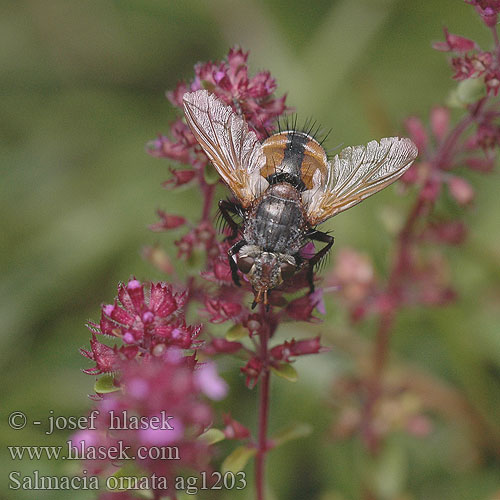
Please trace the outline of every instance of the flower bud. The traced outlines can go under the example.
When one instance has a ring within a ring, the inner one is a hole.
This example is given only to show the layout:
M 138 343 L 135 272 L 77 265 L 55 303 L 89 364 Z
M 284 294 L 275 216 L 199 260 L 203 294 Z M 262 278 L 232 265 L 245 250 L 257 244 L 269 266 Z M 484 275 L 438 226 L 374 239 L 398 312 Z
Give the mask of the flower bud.
M 448 185 L 450 193 L 457 203 L 463 206 L 470 204 L 474 200 L 475 192 L 471 185 L 464 179 L 460 177 L 454 176 L 448 180 Z

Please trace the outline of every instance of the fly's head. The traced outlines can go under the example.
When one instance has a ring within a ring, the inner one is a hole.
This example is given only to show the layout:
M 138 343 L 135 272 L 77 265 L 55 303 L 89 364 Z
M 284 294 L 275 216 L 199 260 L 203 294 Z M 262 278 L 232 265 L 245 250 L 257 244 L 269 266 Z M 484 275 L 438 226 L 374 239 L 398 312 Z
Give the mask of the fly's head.
M 268 252 L 257 246 L 253 245 L 244 245 L 238 253 L 237 262 L 238 269 L 247 276 L 254 290 L 255 297 L 253 307 L 257 304 L 263 302 L 267 307 L 268 303 L 268 292 L 293 276 L 298 269 L 298 265 L 296 260 L 293 256 L 281 253 Z

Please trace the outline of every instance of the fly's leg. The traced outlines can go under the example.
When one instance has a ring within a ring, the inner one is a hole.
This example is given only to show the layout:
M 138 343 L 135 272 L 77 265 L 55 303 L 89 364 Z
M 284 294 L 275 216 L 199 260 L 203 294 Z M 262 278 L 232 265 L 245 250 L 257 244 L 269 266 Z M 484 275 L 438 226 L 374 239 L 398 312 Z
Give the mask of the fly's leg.
M 219 207 L 220 213 L 225 221 L 231 229 L 231 234 L 224 239 L 227 240 L 233 240 L 237 237 L 239 229 L 239 225 L 235 222 L 230 213 L 239 214 L 238 206 L 234 203 L 227 200 L 220 200 L 218 205 Z
M 326 243 L 326 245 L 313 256 L 309 261 L 309 266 L 307 276 L 310 288 L 310 293 L 314 292 L 314 287 L 313 276 L 314 266 L 328 253 L 332 246 L 334 242 L 334 237 L 326 233 L 319 231 L 315 230 L 310 233 L 306 235 L 310 240 Z
M 234 244 L 227 252 L 229 263 L 231 270 L 233 282 L 238 286 L 241 286 L 238 275 L 238 268 L 236 263 L 233 258 L 234 255 L 238 253 L 241 248 L 246 244 L 246 241 L 243 239 Z

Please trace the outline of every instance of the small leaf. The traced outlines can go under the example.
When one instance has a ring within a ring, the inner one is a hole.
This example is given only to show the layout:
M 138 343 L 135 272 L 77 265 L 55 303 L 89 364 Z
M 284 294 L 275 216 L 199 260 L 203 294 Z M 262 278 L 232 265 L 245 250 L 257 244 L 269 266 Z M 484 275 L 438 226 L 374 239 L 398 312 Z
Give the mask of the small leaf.
M 457 93 L 460 100 L 464 103 L 469 104 L 473 103 L 477 101 L 486 94 L 485 89 L 484 81 L 481 79 L 469 79 L 459 82 L 457 88 Z
M 198 495 L 192 493 L 188 493 L 184 491 L 180 491 L 177 495 L 177 500 L 196 500 L 198 497 L 199 499 Z
M 250 448 L 246 446 L 240 446 L 235 449 L 230 455 L 228 455 L 222 464 L 221 469 L 221 473 L 231 472 L 236 473 L 243 470 L 250 459 L 255 455 L 257 450 L 254 448 Z
M 120 390 L 120 387 L 114 384 L 114 376 L 106 374 L 101 377 L 95 382 L 94 389 L 96 393 L 100 393 L 102 394 L 115 392 Z
M 215 88 L 215 85 L 211 82 L 207 80 L 201 80 L 201 84 L 202 88 L 207 90 L 211 92 L 214 92 Z
M 115 492 L 122 491 L 126 491 L 135 487 L 135 480 L 132 478 L 137 478 L 139 482 L 141 478 L 145 473 L 134 464 L 127 464 L 111 475 L 119 481 L 113 482 L 106 482 L 107 490 Z M 143 489 L 136 492 L 138 497 L 149 500 L 154 498 L 152 491 Z M 109 488 L 115 484 L 117 488 Z
M 226 340 L 231 341 L 237 341 L 241 339 L 246 337 L 248 334 L 248 332 L 244 326 L 240 324 L 236 324 L 230 328 L 226 333 L 225 336 Z
M 294 382 L 298 381 L 298 374 L 294 367 L 289 363 L 280 363 L 278 367 L 271 367 L 272 371 L 277 375 L 289 381 Z
M 186 261 L 187 264 L 190 269 L 199 269 L 204 261 L 205 257 L 206 257 L 205 252 L 202 252 L 198 249 L 194 249 Z
M 313 429 L 311 425 L 304 423 L 295 423 L 279 431 L 273 438 L 272 438 L 275 444 L 275 446 L 279 446 L 289 441 L 309 436 Z
M 372 483 L 377 493 L 377 496 L 383 499 L 395 498 L 401 495 L 404 489 L 408 472 L 408 458 L 403 448 L 399 445 L 395 443 L 388 443 L 377 459 L 374 465 Z
M 447 102 L 450 107 L 461 108 L 465 107 L 469 104 L 474 103 L 486 95 L 485 85 L 483 79 L 476 79 L 470 78 L 466 80 L 460 81 L 457 86 L 450 94 Z
M 134 477 L 140 477 L 142 473 L 140 469 L 135 465 L 132 463 L 133 464 L 129 464 L 125 465 L 116 471 L 112 476 L 116 478 L 127 477 L 131 476 Z
M 210 428 L 212 429 L 209 429 L 204 433 L 199 436 L 198 439 L 204 441 L 207 445 L 212 445 L 225 439 L 225 435 L 224 435 L 223 431 L 220 430 L 215 428 Z

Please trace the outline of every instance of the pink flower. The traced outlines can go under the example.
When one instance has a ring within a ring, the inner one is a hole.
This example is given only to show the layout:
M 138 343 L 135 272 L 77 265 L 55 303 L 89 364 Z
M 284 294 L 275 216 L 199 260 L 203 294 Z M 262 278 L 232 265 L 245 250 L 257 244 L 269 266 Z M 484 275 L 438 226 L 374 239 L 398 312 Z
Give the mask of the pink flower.
M 427 146 L 428 138 L 427 133 L 423 124 L 419 117 L 411 116 L 405 120 L 405 126 L 409 133 L 411 138 L 418 148 L 419 151 L 425 151 Z
M 176 169 L 170 168 L 169 170 L 173 176 L 170 179 L 162 183 L 162 187 L 169 189 L 178 187 L 188 183 L 193 180 L 197 173 L 193 170 L 185 169 Z
M 305 339 L 297 341 L 294 339 L 287 341 L 283 344 L 276 346 L 271 349 L 271 356 L 277 361 L 281 361 L 290 362 L 292 357 L 311 354 L 316 354 L 328 351 L 329 349 L 320 345 L 320 337 L 318 336 L 311 339 Z
M 252 389 L 256 384 L 261 373 L 263 366 L 262 361 L 256 357 L 252 357 L 245 366 L 240 369 L 242 373 L 246 374 L 246 384 L 249 389 Z
M 96 366 L 93 368 L 83 370 L 83 372 L 92 375 L 112 372 L 117 369 L 119 359 L 115 350 L 112 348 L 98 341 L 94 333 L 90 341 L 91 351 L 81 348 L 80 353 L 85 357 L 95 362 Z
M 229 320 L 238 321 L 244 311 L 243 306 L 238 302 L 233 302 L 229 297 L 225 298 L 220 297 L 215 299 L 206 296 L 205 301 L 205 309 L 210 316 L 210 322 L 215 323 L 221 323 Z
M 477 11 L 480 15 L 483 21 L 487 26 L 492 28 L 496 27 L 498 14 L 500 11 L 500 0 L 465 0 L 468 4 L 474 5 Z
M 213 259 L 219 255 L 219 248 L 217 244 L 215 231 L 211 223 L 207 221 L 202 221 L 195 227 L 181 238 L 175 242 L 178 248 L 178 254 L 179 258 L 189 258 L 194 250 L 196 248 L 205 250 L 206 254 L 209 259 Z
M 212 362 L 201 365 L 195 372 L 195 381 L 202 392 L 208 397 L 213 400 L 219 401 L 225 397 L 228 391 L 228 387 L 225 381 L 218 375 L 215 364 Z
M 480 122 L 474 135 L 470 137 L 467 143 L 467 147 L 472 150 L 479 147 L 488 154 L 488 157 L 492 157 L 489 153 L 497 147 L 500 143 L 500 127 L 490 119 L 488 118 Z
M 338 252 L 333 270 L 328 279 L 328 285 L 340 286 L 340 294 L 346 301 L 352 305 L 356 305 L 364 301 L 373 291 L 375 283 L 375 274 L 371 260 L 368 256 L 348 248 L 344 248 Z
M 210 355 L 222 353 L 233 354 L 237 352 L 243 348 L 243 345 L 239 342 L 229 341 L 223 338 L 214 338 L 207 346 L 204 350 L 205 353 Z
M 275 120 L 286 110 L 285 101 L 285 96 L 278 98 L 272 97 L 277 85 L 275 81 L 268 72 L 260 72 L 253 77 L 249 77 L 247 64 L 248 52 L 244 52 L 239 48 L 231 48 L 225 61 L 198 63 L 195 67 L 195 78 L 190 82 L 180 82 L 173 91 L 167 92 L 167 96 L 171 103 L 179 109 L 183 108 L 182 98 L 184 93 L 204 88 L 215 94 L 225 102 L 233 107 L 236 112 L 243 114 L 248 124 L 257 134 L 262 139 L 266 137 L 267 131 L 273 128 Z M 171 127 L 171 133 L 172 139 L 162 135 L 147 145 L 149 153 L 157 157 L 169 158 L 184 164 L 189 164 L 196 169 L 205 167 L 208 161 L 186 124 L 179 118 Z
M 315 292 L 309 293 L 290 302 L 286 307 L 285 311 L 289 318 L 300 321 L 316 322 L 320 319 L 312 315 L 315 309 L 320 313 L 325 314 L 325 307 L 323 299 L 323 290 L 318 288 Z
M 160 218 L 160 221 L 150 226 L 150 229 L 155 232 L 159 232 L 177 228 L 185 224 L 187 220 L 181 216 L 168 214 L 161 210 L 157 210 L 157 213 Z
M 430 115 L 431 129 L 434 135 L 438 140 L 439 142 L 444 139 L 449 130 L 450 118 L 450 112 L 448 108 L 439 106 L 433 108 Z
M 163 356 L 169 348 L 194 349 L 201 345 L 197 338 L 201 330 L 200 326 L 186 326 L 183 309 L 187 293 L 174 293 L 171 286 L 164 283 L 143 284 L 133 278 L 127 285 L 120 284 L 118 288 L 118 297 L 113 304 L 103 305 L 99 325 L 92 323 L 88 325 L 93 333 L 90 352 L 82 348 L 81 353 L 86 357 L 96 362 L 96 367 L 84 371 L 91 374 L 111 372 L 117 370 L 119 361 L 149 354 L 158 357 Z M 109 347 L 98 341 L 95 334 L 99 334 L 121 338 L 124 343 L 121 347 Z
M 251 434 L 248 428 L 243 425 L 239 422 L 232 418 L 231 413 L 226 413 L 228 414 L 223 414 L 223 418 L 225 426 L 224 431 L 223 430 L 226 439 L 233 439 L 240 440 L 249 438 Z
M 467 181 L 460 177 L 453 176 L 448 179 L 448 186 L 451 194 L 458 204 L 463 205 L 468 205 L 474 200 L 475 196 L 475 192 L 471 185 Z
M 457 80 L 464 80 L 470 78 L 474 76 L 476 72 L 474 66 L 471 61 L 469 57 L 459 57 L 455 58 L 452 58 L 451 62 L 452 66 L 455 71 L 453 78 Z
M 201 272 L 202 277 L 207 280 L 218 284 L 219 285 L 231 285 L 232 287 L 233 282 L 231 274 L 231 271 L 226 254 L 227 250 L 224 245 L 219 245 L 217 257 L 209 262 L 209 269 Z
M 485 78 L 485 82 L 487 90 L 488 93 L 494 96 L 497 96 L 499 92 L 500 88 L 500 71 L 496 70 L 496 71 L 489 72 Z
M 168 425 L 165 425 L 164 428 L 159 428 L 156 422 L 161 420 L 163 416 L 159 414 L 155 415 L 152 415 L 149 419 L 144 417 L 143 422 L 148 427 L 139 429 L 137 435 L 137 440 L 144 446 L 164 446 L 173 444 L 181 440 L 184 433 L 184 426 L 181 420 L 175 417 L 168 420 Z
M 221 384 L 213 364 L 204 366 L 210 366 L 204 374 L 210 382 L 200 383 L 200 374 L 193 364 L 192 359 L 181 356 L 170 356 L 162 359 L 151 357 L 140 362 L 135 360 L 121 364 L 119 383 L 122 390 L 107 394 L 98 403 L 96 409 L 97 413 L 96 428 L 91 434 L 76 433 L 74 440 L 85 440 L 85 446 L 102 446 L 105 450 L 118 443 L 128 448 L 130 456 L 134 456 L 138 466 L 147 473 L 160 475 L 171 480 L 182 469 L 189 468 L 197 471 L 204 470 L 208 465 L 211 450 L 203 441 L 196 438 L 211 425 L 213 417 L 212 411 L 202 397 L 202 393 L 206 391 L 220 399 L 225 396 L 226 386 Z M 146 451 L 172 444 L 176 452 L 176 459 L 157 459 L 153 453 L 150 457 Z M 94 468 L 97 472 L 107 466 L 106 474 L 113 474 L 109 461 L 103 460 L 101 464 L 94 464 Z M 140 448 L 145 451 L 141 455 L 135 452 Z M 140 425 L 132 424 L 132 419 L 139 421 Z M 112 423 L 114 430 L 109 432 Z
M 477 44 L 474 41 L 448 32 L 447 28 L 444 28 L 444 32 L 446 40 L 445 42 L 436 42 L 433 44 L 433 48 L 440 51 L 448 51 L 457 52 L 461 53 L 470 51 L 478 48 Z

